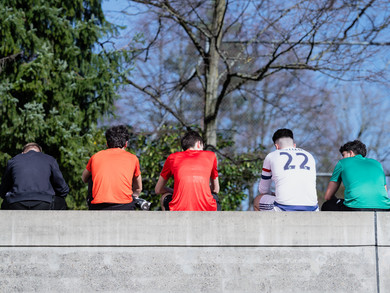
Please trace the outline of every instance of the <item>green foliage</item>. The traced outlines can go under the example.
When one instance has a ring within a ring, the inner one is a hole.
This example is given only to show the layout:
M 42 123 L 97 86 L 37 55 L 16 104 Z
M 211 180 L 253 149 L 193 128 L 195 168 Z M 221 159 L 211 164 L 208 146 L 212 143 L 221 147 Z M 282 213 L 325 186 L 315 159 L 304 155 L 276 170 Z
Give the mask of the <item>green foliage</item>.
M 216 152 L 218 159 L 218 165 L 220 188 L 219 198 L 222 206 L 222 210 L 236 210 L 240 207 L 241 202 L 247 195 L 246 190 L 252 187 L 254 182 L 258 179 L 262 165 L 262 161 L 254 154 L 235 154 L 231 155 L 231 149 L 234 145 L 234 141 L 230 138 L 224 138 L 220 137 L 219 142 L 221 147 Z M 152 209 L 156 210 L 160 208 L 159 197 L 153 192 L 166 158 L 173 152 L 181 151 L 180 142 L 180 137 L 185 133 L 185 129 L 170 126 L 161 130 L 158 136 L 154 136 L 142 133 L 133 136 L 130 141 L 130 151 L 135 154 L 139 159 L 141 167 L 143 182 L 143 190 L 141 197 L 152 202 Z M 173 187 L 174 182 L 171 178 L 166 186 Z M 229 153 L 228 157 L 225 153 Z
M 235 144 L 232 137 L 220 134 L 218 138 L 218 149 L 217 154 L 219 166 L 218 166 L 220 189 L 220 193 L 218 194 L 222 208 L 222 210 L 238 210 L 243 199 L 248 196 L 247 192 L 249 188 L 253 188 L 254 183 L 258 180 L 261 173 L 262 165 L 263 161 L 259 155 L 263 150 L 262 146 L 250 153 L 244 153 L 236 154 L 234 151 Z
M 98 119 L 103 115 L 112 111 L 117 89 L 126 73 L 121 66 L 122 61 L 131 59 L 131 54 L 123 52 L 107 52 L 103 45 L 97 49 L 98 40 L 116 34 L 116 29 L 104 19 L 100 1 L 82 0 L 45 1 L 41 0 L 5 0 L 0 3 L 0 86 L 0 166 L 3 171 L 8 159 L 20 152 L 23 145 L 28 142 L 35 141 L 42 145 L 44 152 L 56 157 L 71 191 L 67 200 L 70 208 L 85 208 L 85 189 L 80 177 L 90 155 L 99 150 L 98 145 L 90 142 L 100 139 L 101 133 L 95 126 Z
M 171 127 L 167 127 L 160 131 L 158 136 L 159 137 L 144 133 L 133 135 L 129 142 L 130 151 L 139 158 L 141 168 L 143 185 L 143 190 L 140 196 L 152 203 L 152 209 L 156 210 L 160 208 L 159 196 L 155 194 L 154 189 L 166 159 L 170 154 L 181 150 L 180 143 L 180 137 L 185 131 Z M 168 186 L 173 187 L 173 181 L 171 178 L 168 182 Z

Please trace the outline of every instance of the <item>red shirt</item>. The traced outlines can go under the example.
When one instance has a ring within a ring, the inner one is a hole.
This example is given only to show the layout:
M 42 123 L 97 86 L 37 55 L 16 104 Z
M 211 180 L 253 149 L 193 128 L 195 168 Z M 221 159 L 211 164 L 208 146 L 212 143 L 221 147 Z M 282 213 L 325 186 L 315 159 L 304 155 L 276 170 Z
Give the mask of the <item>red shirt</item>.
M 210 186 L 210 178 L 214 179 L 218 177 L 217 164 L 217 159 L 214 153 L 210 151 L 194 150 L 186 150 L 188 151 L 179 152 L 172 154 L 167 158 L 162 171 L 160 175 L 167 181 L 173 174 L 174 180 L 174 191 L 172 200 L 169 205 L 171 211 L 217 211 L 217 204 L 211 193 Z
M 93 155 L 90 159 L 86 167 L 87 170 L 92 173 L 93 186 L 92 193 L 93 197 L 92 204 L 107 203 L 113 203 L 124 204 L 133 202 L 132 195 L 133 194 L 132 187 L 133 178 L 138 177 L 141 173 L 138 158 L 134 155 L 120 148 L 108 148 L 110 149 L 103 150 Z

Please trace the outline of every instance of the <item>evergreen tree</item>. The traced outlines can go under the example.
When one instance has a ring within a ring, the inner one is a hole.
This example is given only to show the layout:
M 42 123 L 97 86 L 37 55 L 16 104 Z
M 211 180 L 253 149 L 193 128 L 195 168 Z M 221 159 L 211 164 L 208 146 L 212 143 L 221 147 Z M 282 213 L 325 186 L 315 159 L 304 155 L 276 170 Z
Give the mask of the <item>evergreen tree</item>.
M 0 4 L 0 127 L 1 134 L 0 145 L 0 160 L 1 172 L 5 168 L 7 160 L 20 152 L 23 145 L 28 142 L 34 141 L 42 145 L 44 152 L 56 158 L 71 190 L 67 200 L 70 208 L 81 208 L 85 206 L 86 189 L 80 177 L 89 157 L 98 149 L 93 137 L 97 135 L 96 122 L 102 115 L 111 111 L 116 97 L 116 91 L 121 79 L 120 71 L 121 58 L 127 58 L 120 52 L 107 53 L 99 40 L 116 33 L 116 29 L 105 20 L 100 0 L 3 0 Z

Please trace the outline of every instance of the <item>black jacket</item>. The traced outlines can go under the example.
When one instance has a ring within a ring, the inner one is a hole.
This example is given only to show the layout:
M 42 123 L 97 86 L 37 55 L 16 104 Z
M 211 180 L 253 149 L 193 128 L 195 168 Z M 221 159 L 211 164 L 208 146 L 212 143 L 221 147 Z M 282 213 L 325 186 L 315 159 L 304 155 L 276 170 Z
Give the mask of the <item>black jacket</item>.
M 6 199 L 9 204 L 22 201 L 31 200 L 35 200 L 49 202 L 51 203 L 54 195 L 64 197 L 69 193 L 69 188 L 64 179 L 57 163 L 54 157 L 32 150 L 24 154 L 20 154 L 9 160 L 4 174 L 2 178 L 2 183 L 0 189 L 0 196 L 4 199 Z

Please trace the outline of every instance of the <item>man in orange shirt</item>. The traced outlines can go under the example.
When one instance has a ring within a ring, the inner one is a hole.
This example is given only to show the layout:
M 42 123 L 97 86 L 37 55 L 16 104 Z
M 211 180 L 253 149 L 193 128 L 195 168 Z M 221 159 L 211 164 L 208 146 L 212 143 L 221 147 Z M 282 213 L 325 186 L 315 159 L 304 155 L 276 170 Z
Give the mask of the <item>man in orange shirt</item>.
M 89 206 L 89 210 L 135 210 L 135 204 L 132 197 L 137 199 L 142 189 L 142 181 L 139 162 L 136 156 L 126 151 L 127 142 L 130 137 L 128 130 L 124 125 L 120 125 L 109 128 L 106 132 L 106 137 L 108 149 L 100 151 L 91 157 L 82 175 L 82 179 L 86 184 L 91 177 L 93 183 L 92 194 L 92 199 Z
M 218 199 L 216 195 L 219 191 L 219 186 L 216 155 L 212 152 L 203 150 L 203 139 L 196 131 L 190 131 L 185 134 L 181 140 L 181 144 L 184 151 L 171 154 L 166 161 L 155 188 L 156 194 L 164 194 L 161 198 L 162 210 L 183 211 L 216 211 L 219 207 Z M 174 178 L 174 190 L 165 186 L 168 180 L 172 175 Z

